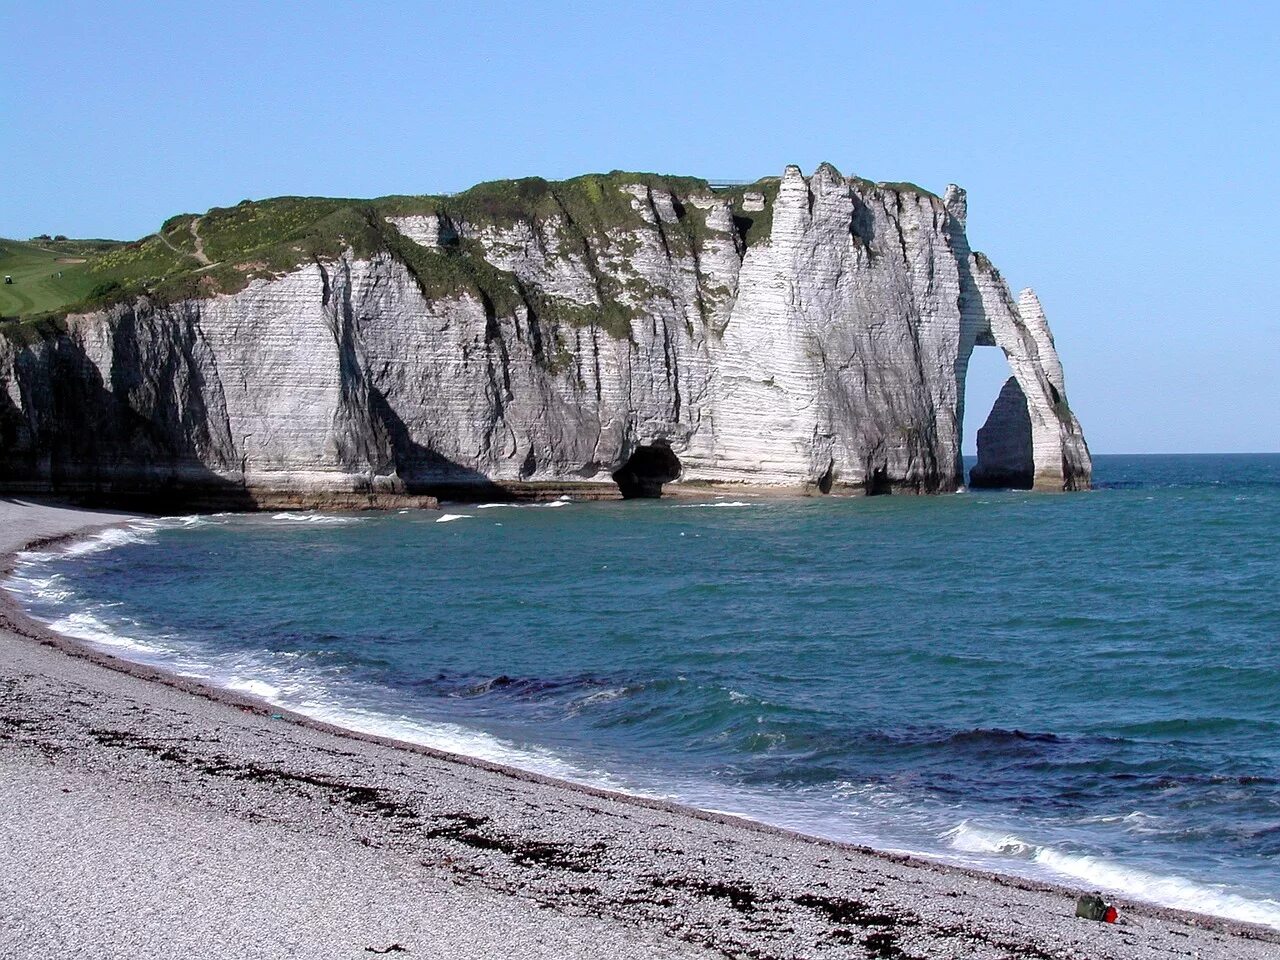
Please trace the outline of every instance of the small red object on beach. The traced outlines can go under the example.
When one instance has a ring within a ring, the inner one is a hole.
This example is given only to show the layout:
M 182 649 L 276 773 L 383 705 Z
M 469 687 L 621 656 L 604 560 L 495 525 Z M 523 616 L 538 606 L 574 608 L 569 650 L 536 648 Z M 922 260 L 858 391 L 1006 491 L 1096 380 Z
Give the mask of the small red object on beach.
M 1113 906 L 1109 905 L 1107 908 L 1103 918 L 1104 922 L 1109 923 L 1116 923 L 1118 919 L 1118 910 Z

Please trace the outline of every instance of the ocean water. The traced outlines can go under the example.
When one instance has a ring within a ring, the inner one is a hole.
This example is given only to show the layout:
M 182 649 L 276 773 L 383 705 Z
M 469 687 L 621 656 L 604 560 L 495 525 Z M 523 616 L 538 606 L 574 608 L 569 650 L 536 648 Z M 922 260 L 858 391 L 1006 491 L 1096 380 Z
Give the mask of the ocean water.
M 1280 926 L 1280 456 L 1098 457 L 1095 492 L 1067 497 L 984 491 L 942 497 L 784 500 L 735 496 L 643 502 L 448 506 L 446 514 L 217 516 L 147 521 L 82 542 L 64 553 L 26 555 L 7 584 L 37 618 L 119 654 L 233 687 L 313 716 L 577 780 L 741 814 L 808 832 Z

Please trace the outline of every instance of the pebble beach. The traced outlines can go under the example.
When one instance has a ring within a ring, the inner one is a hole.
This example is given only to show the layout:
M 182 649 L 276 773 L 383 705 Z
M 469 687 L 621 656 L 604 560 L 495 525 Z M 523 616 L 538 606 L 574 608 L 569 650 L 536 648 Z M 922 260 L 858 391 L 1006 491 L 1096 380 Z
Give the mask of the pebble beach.
M 90 957 L 528 957 L 1260 958 L 1280 955 L 1280 934 L 1266 928 L 1121 901 L 1116 925 L 1075 917 L 1078 891 L 872 851 L 663 802 L 592 789 L 431 749 L 345 731 L 235 694 L 127 662 L 49 632 L 5 597 L 0 602 L 0 908 L 0 955 L 13 958 Z M 15 553 L 126 520 L 120 516 L 6 499 L 0 506 L 0 565 L 7 567 Z

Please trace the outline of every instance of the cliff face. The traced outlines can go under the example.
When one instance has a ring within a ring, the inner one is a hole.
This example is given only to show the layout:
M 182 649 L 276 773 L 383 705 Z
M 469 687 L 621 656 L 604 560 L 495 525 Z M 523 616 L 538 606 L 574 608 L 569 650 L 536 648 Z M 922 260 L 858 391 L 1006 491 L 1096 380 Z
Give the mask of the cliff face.
M 158 304 L 145 297 L 67 319 L 64 332 L 20 342 L 0 336 L 0 480 L 10 488 L 104 489 L 188 488 L 287 492 L 464 491 L 496 483 L 515 490 L 618 483 L 626 494 L 653 494 L 666 482 L 748 483 L 825 492 L 948 492 L 964 482 L 959 440 L 965 371 L 975 345 L 996 345 L 1007 354 L 1020 396 L 1001 396 L 980 455 L 992 478 L 997 457 L 1031 457 L 1031 483 L 1046 490 L 1088 487 L 1090 462 L 1078 424 L 1068 408 L 1060 363 L 1039 304 L 1028 290 L 1016 304 L 998 273 L 967 245 L 964 192 L 952 187 L 944 200 L 915 188 L 849 179 L 824 164 L 808 179 L 791 166 L 780 179 L 730 198 L 690 181 L 624 183 L 619 192 L 629 216 L 618 225 L 581 230 L 570 205 L 543 205 L 537 215 L 469 219 L 458 212 L 390 213 L 381 219 L 423 258 L 389 249 L 319 258 L 276 277 L 255 279 L 237 293 Z M 514 295 L 497 297 L 492 283 L 440 283 L 432 266 L 463 263 L 492 272 Z M 1019 415 L 996 417 L 1003 403 Z

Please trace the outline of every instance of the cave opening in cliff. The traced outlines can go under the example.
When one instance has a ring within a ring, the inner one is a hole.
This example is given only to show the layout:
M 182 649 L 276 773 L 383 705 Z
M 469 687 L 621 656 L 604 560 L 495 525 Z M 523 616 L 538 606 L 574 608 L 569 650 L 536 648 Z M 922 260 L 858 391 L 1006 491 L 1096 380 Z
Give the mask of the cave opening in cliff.
M 887 468 L 882 466 L 875 468 L 865 482 L 865 492 L 867 496 L 873 496 L 888 495 L 892 493 L 892 483 L 889 478 Z
M 831 461 L 827 469 L 817 481 L 817 486 L 820 493 L 824 495 L 830 494 L 832 490 L 834 481 L 834 461 Z
M 620 469 L 612 475 L 624 499 L 661 497 L 663 484 L 673 481 L 679 477 L 682 471 L 682 466 L 678 458 L 666 443 L 660 442 L 651 445 L 640 446 Z

